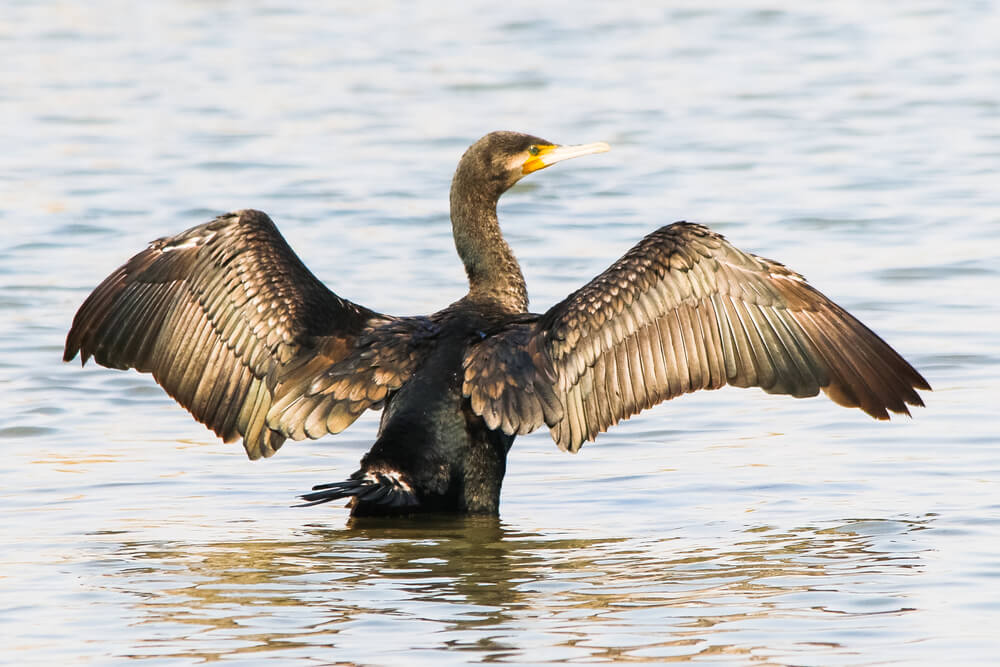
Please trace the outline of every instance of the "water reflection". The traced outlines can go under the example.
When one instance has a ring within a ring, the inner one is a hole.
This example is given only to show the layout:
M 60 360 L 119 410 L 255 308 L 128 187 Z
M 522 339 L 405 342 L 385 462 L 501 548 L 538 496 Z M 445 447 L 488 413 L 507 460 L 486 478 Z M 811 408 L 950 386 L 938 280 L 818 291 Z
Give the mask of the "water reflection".
M 489 518 L 433 518 L 420 522 L 356 521 L 342 530 L 310 526 L 288 540 L 181 544 L 123 543 L 115 550 L 128 566 L 110 576 L 118 592 L 130 595 L 143 633 L 132 655 L 212 659 L 251 652 L 279 651 L 285 657 L 300 653 L 332 660 L 351 660 L 364 655 L 366 662 L 420 649 L 447 648 L 475 652 L 479 661 L 512 660 L 530 654 L 533 660 L 657 660 L 740 653 L 759 657 L 787 651 L 819 650 L 809 637 L 810 619 L 828 623 L 832 613 L 843 617 L 840 633 L 850 633 L 862 627 L 871 632 L 914 607 L 900 578 L 921 568 L 922 544 L 917 536 L 934 518 L 911 520 L 849 520 L 836 525 L 781 531 L 763 525 L 734 534 L 724 543 L 698 543 L 683 537 L 581 539 L 577 536 L 532 534 Z M 836 652 L 840 644 L 828 640 L 820 650 Z M 795 616 L 798 632 L 789 633 L 785 623 Z

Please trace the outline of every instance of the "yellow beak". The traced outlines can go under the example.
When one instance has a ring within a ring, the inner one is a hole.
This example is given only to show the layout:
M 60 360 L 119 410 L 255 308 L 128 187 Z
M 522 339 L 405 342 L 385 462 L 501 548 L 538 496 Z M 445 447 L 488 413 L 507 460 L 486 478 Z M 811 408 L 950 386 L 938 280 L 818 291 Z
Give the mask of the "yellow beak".
M 606 152 L 610 150 L 610 146 L 604 142 L 597 142 L 588 144 L 563 146 L 559 145 L 539 146 L 539 153 L 530 157 L 522 164 L 522 174 L 528 174 L 565 160 L 596 153 Z

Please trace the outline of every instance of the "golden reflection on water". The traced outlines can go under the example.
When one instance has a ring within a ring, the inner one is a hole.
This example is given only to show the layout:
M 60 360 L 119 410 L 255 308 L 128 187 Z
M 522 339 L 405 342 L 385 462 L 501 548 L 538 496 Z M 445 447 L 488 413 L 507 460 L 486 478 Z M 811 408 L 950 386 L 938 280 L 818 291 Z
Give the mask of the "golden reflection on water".
M 445 648 L 475 652 L 479 661 L 515 660 L 541 645 L 554 660 L 682 661 L 706 656 L 743 654 L 764 660 L 779 648 L 766 643 L 769 635 L 782 642 L 781 651 L 837 651 L 838 642 L 814 643 L 802 632 L 789 637 L 774 632 L 786 618 L 808 627 L 808 617 L 838 614 L 871 628 L 879 617 L 913 611 L 898 577 L 921 567 L 920 550 L 908 536 L 927 527 L 930 517 L 915 521 L 851 520 L 830 528 L 807 527 L 784 532 L 761 526 L 746 531 L 725 545 L 693 544 L 686 538 L 583 539 L 550 537 L 520 531 L 492 518 L 446 518 L 404 523 L 374 520 L 356 521 L 344 529 L 306 528 L 292 539 L 188 544 L 120 543 L 119 554 L 130 566 L 112 575 L 111 587 L 132 597 L 143 639 L 133 646 L 132 657 L 168 656 L 209 660 L 248 653 L 278 651 L 285 657 L 299 654 L 329 660 L 378 659 L 380 646 L 387 651 Z

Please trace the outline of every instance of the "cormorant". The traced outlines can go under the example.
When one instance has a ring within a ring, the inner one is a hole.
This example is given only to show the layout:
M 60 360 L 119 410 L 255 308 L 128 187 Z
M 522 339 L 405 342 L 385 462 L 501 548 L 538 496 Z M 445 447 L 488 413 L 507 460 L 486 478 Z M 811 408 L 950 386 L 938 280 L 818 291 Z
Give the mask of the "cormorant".
M 571 452 L 621 420 L 683 393 L 732 385 L 799 397 L 815 396 L 821 389 L 834 401 L 881 419 L 924 404 L 915 389 L 931 389 L 922 376 L 881 338 L 782 264 L 744 252 L 704 226 L 678 221 L 650 233 L 608 269 L 541 315 L 530 313 L 524 277 L 497 223 L 497 199 L 525 175 L 567 159 L 607 151 L 607 143 L 565 147 L 520 132 L 495 132 L 482 137 L 463 154 L 453 178 L 450 200 L 454 240 L 470 281 L 467 295 L 429 316 L 394 317 L 342 299 L 319 282 L 292 251 L 267 215 L 255 210 L 237 211 L 150 244 L 103 281 L 79 308 L 67 338 L 64 359 L 93 357 L 104 366 L 149 372 L 166 391 L 225 441 L 241 438 L 250 459 L 270 456 L 288 439 L 316 438 L 344 430 L 366 409 L 383 409 L 377 440 L 348 480 L 319 486 L 303 497 L 310 505 L 350 496 L 353 515 L 403 514 L 432 511 L 496 514 L 507 454 L 516 436 L 548 425 L 558 447 Z

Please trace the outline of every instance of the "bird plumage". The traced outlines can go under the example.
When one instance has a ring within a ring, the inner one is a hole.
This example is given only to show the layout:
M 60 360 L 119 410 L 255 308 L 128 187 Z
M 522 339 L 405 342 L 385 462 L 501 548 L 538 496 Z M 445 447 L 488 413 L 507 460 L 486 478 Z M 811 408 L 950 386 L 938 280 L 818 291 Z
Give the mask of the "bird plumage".
M 548 425 L 559 448 L 573 451 L 623 419 L 680 394 L 731 385 L 798 397 L 814 396 L 821 390 L 840 405 L 860 408 L 878 420 L 923 404 L 915 389 L 930 389 L 918 372 L 871 330 L 781 264 L 741 251 L 704 226 L 679 221 L 650 233 L 609 268 L 542 314 L 528 314 L 525 281 L 496 219 L 496 199 L 522 176 L 564 159 L 608 149 L 602 144 L 563 148 L 527 134 L 490 133 L 464 153 L 450 191 L 455 244 L 470 279 L 468 295 L 429 316 L 399 317 L 381 314 L 337 296 L 312 276 L 264 213 L 244 209 L 151 243 L 100 284 L 79 309 L 67 338 L 64 359 L 93 357 L 100 365 L 150 372 L 171 396 L 227 442 L 241 437 L 249 458 L 270 457 L 287 439 L 317 438 L 344 430 L 367 409 L 384 409 L 378 438 L 358 469 L 347 481 L 324 485 L 303 496 L 310 504 L 351 497 L 354 514 L 394 514 L 420 511 L 497 512 L 507 453 L 515 437 Z

